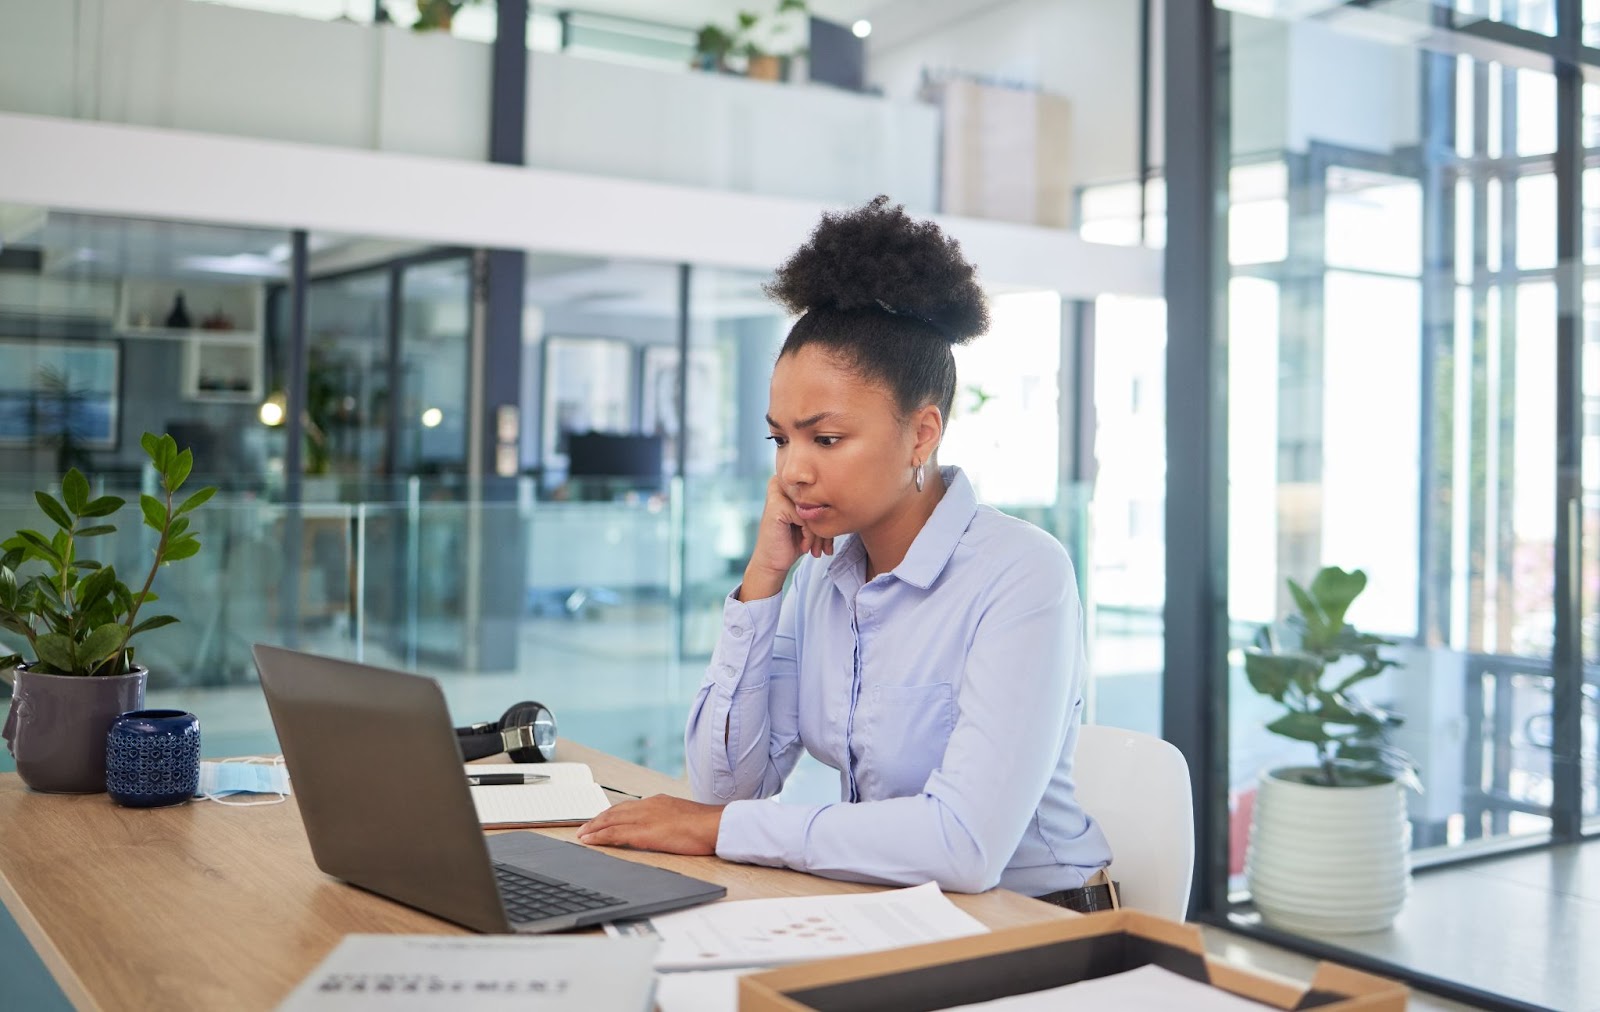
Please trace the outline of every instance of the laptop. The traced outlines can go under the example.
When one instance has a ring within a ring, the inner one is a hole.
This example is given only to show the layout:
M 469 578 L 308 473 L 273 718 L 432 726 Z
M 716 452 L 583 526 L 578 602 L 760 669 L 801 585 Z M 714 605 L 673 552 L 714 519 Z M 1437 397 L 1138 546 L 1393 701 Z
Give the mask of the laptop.
M 474 930 L 495 933 L 542 933 L 643 916 L 711 901 L 726 895 L 723 887 L 528 831 L 485 834 L 478 820 L 446 701 L 435 679 L 258 644 L 253 654 L 315 861 L 321 870 L 343 881 Z

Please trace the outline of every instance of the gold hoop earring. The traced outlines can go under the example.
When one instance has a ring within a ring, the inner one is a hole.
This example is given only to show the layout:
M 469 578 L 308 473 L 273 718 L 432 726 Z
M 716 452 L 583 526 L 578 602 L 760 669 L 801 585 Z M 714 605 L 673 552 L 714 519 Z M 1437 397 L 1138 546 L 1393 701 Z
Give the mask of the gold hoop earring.
M 914 483 L 916 491 L 920 493 L 923 491 L 925 482 L 925 465 L 920 463 L 914 468 Z

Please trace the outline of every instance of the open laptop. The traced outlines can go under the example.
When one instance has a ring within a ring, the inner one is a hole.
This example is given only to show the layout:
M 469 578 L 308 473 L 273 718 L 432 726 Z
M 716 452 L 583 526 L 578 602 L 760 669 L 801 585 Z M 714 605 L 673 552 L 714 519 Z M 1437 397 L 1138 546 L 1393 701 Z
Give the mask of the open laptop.
M 252 650 L 315 861 L 324 873 L 479 932 L 541 933 L 642 916 L 715 900 L 726 894 L 723 887 L 527 831 L 485 834 L 477 817 L 446 702 L 437 682 L 429 678 L 258 644 Z

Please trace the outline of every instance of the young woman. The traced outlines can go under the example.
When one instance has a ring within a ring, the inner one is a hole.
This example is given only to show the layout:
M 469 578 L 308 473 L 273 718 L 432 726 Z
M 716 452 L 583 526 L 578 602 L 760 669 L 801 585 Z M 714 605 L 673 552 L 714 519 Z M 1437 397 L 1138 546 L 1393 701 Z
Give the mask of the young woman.
M 741 583 L 725 604 L 723 631 L 689 718 L 686 761 L 697 802 L 663 796 L 616 805 L 580 830 L 581 842 L 722 857 L 854 881 L 906 884 L 934 881 L 947 890 L 977 893 L 997 885 L 1078 908 L 1106 906 L 1102 893 L 1085 889 L 1112 857 L 1101 830 L 1074 800 L 1072 762 L 1085 682 L 1081 611 L 1070 561 L 1061 545 L 1044 531 L 979 504 L 960 469 L 938 466 L 937 454 L 957 386 L 952 347 L 987 330 L 986 301 L 956 242 L 880 198 L 852 213 L 824 216 L 808 242 L 779 270 L 767 292 L 798 316 L 773 370 L 768 419 L 777 458 L 755 547 Z M 770 803 L 804 750 L 840 772 L 841 802 L 814 806 Z

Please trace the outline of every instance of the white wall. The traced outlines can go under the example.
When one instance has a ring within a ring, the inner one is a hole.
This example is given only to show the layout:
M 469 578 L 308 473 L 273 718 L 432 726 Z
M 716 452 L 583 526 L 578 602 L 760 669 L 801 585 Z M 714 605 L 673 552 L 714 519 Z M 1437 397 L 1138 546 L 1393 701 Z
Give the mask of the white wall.
M 890 98 L 909 98 L 916 93 L 924 70 L 953 70 L 1019 82 L 1072 100 L 1072 146 L 1068 170 L 1074 185 L 1131 180 L 1138 172 L 1139 82 L 1139 3 L 1128 0 L 1006 0 L 986 5 L 967 5 L 937 20 L 934 30 L 917 35 L 898 22 L 881 40 L 877 30 L 869 39 L 869 76 Z M 1159 141 L 1161 120 L 1152 120 L 1152 136 Z M 1159 146 L 1151 152 L 1154 164 L 1160 163 Z
M 886 192 L 916 212 L 935 208 L 939 127 L 937 111 L 925 104 L 858 95 L 820 86 L 783 85 L 722 75 L 664 72 L 542 52 L 530 61 L 527 135 L 529 164 L 542 167 L 786 197 L 858 202 Z

